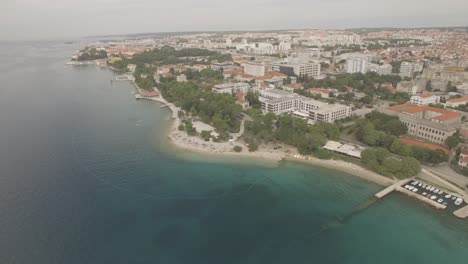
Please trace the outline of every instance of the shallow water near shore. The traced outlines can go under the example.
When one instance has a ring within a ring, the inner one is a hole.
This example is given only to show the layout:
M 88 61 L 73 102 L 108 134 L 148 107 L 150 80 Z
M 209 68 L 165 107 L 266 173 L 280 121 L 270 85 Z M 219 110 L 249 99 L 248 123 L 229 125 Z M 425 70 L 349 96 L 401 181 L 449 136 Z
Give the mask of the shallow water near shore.
M 0 43 L 0 54 L 5 60 L 0 66 L 0 130 L 1 172 L 0 181 L 0 263 L 91 263 L 381 263 L 464 263 L 468 257 L 468 223 L 398 194 L 394 194 L 344 221 L 336 220 L 349 214 L 383 187 L 337 171 L 286 162 L 272 166 L 251 161 L 246 163 L 211 161 L 209 156 L 196 155 L 196 159 L 185 159 L 169 151 L 166 140 L 169 112 L 154 102 L 136 101 L 131 93 L 132 85 L 125 82 L 109 82 L 116 77 L 112 72 L 92 66 L 63 67 L 75 46 L 52 43 Z

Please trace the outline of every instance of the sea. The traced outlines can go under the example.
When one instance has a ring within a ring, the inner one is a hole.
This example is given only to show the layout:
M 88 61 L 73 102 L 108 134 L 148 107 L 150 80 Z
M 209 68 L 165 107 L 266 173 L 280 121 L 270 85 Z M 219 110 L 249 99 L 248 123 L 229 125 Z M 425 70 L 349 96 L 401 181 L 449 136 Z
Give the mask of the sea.
M 273 164 L 252 160 L 245 162 L 200 155 L 174 149 L 167 141 L 170 112 L 155 102 L 134 100 L 132 83 L 114 81 L 117 74 L 96 66 L 65 66 L 71 55 L 80 43 L 45 42 L 1 42 L 0 50 L 0 263 L 25 264 L 165 264 L 334 263 L 413 263 L 468 263 L 468 221 L 458 219 L 448 212 L 439 211 L 400 194 L 393 194 L 360 212 L 354 211 L 383 187 L 339 171 L 288 162 Z

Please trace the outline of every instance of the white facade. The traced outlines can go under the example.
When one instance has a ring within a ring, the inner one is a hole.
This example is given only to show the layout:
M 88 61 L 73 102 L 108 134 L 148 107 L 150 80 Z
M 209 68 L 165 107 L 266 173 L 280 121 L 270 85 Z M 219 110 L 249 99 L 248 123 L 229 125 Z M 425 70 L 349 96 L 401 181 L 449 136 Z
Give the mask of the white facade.
M 254 76 L 264 76 L 266 73 L 267 68 L 264 64 L 250 63 L 245 63 L 244 65 L 243 63 L 244 70 L 244 74 L 246 74 Z
M 368 61 L 365 60 L 361 58 L 349 58 L 346 63 L 346 72 L 349 73 L 366 73 L 368 69 Z
M 414 73 L 414 67 L 412 63 L 408 62 L 402 62 L 400 68 L 400 74 L 399 74 L 402 78 L 409 77 L 407 78 L 412 78 Z
M 329 104 L 305 97 L 279 90 L 270 90 L 260 91 L 260 100 L 262 104 L 262 112 L 270 112 L 275 114 L 292 113 L 297 117 L 303 118 L 305 117 L 310 121 L 318 121 L 329 122 L 331 123 L 337 120 L 345 118 L 351 115 L 351 107 L 339 104 Z
M 212 88 L 212 92 L 217 93 L 233 94 L 237 92 L 247 93 L 250 90 L 251 86 L 247 83 L 227 83 L 223 84 L 220 84 L 216 85 Z
M 422 105 L 436 104 L 440 103 L 440 97 L 435 95 L 429 94 L 421 94 L 419 95 L 415 95 L 410 98 L 410 102 L 411 104 Z

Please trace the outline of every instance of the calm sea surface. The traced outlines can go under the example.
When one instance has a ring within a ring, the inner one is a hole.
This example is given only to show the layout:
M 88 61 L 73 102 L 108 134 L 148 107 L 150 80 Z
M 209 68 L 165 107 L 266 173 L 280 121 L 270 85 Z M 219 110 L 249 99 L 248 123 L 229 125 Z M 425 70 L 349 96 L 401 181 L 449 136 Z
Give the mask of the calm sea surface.
M 181 157 L 168 150 L 165 139 L 169 113 L 156 103 L 137 101 L 133 98 L 131 84 L 123 82 L 109 82 L 116 77 L 112 72 L 92 66 L 63 67 L 70 55 L 78 46 L 51 42 L 31 43 L 0 43 L 0 263 L 70 264 L 133 263 L 192 263 L 196 264 L 243 263 L 466 263 L 468 256 L 468 223 L 443 212 L 436 211 L 410 199 L 396 194 L 343 222 L 336 221 L 336 216 L 345 216 L 371 197 L 381 187 L 338 172 L 288 163 L 273 168 L 253 163 L 214 162 L 199 156 L 196 161 L 188 155 Z

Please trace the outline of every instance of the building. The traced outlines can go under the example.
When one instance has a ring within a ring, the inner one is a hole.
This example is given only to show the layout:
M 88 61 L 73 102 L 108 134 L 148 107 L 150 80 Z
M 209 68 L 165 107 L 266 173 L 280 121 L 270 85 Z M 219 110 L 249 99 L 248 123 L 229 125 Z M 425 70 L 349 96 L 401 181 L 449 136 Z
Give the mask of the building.
M 272 66 L 273 71 L 278 71 L 285 74 L 289 76 L 305 76 L 315 78 L 320 76 L 321 72 L 321 67 L 320 63 L 298 63 L 294 64 L 277 64 Z
M 399 75 L 403 78 L 413 78 L 414 72 L 414 66 L 412 63 L 408 62 L 402 62 L 400 68 L 400 73 Z
M 418 106 L 434 104 L 439 104 L 440 102 L 440 97 L 429 93 L 424 93 L 426 94 L 422 94 L 411 96 L 410 101 L 411 104 L 420 105 Z
M 247 83 L 223 83 L 225 84 L 220 84 L 216 85 L 212 88 L 212 92 L 216 93 L 233 94 L 241 92 L 242 93 L 247 93 L 251 88 L 251 86 Z
M 316 95 L 318 95 L 322 97 L 323 98 L 329 98 L 330 96 L 334 91 L 330 89 L 320 88 L 311 88 L 308 90 L 311 94 Z
M 326 143 L 326 145 L 322 147 L 327 150 L 335 152 L 340 154 L 345 155 L 356 158 L 361 158 L 361 154 L 364 149 L 365 151 L 365 147 L 354 145 L 332 141 L 331 140 Z
M 368 61 L 364 59 L 360 58 L 348 58 L 346 62 L 346 72 L 351 74 L 354 73 L 366 73 L 368 70 Z
M 375 72 L 380 75 L 390 75 L 392 72 L 392 65 L 388 64 L 379 65 L 377 64 L 369 64 L 368 69 L 368 71 L 373 72 Z
M 322 121 L 331 123 L 337 120 L 345 118 L 351 115 L 351 107 L 339 104 L 329 104 L 282 90 L 272 89 L 268 90 L 261 90 L 258 92 L 262 107 L 262 112 L 270 112 L 276 114 L 290 113 L 296 117 L 306 119 L 312 122 Z
M 216 62 L 211 64 L 211 69 L 214 70 L 232 70 L 236 68 L 236 66 L 231 62 L 224 62 L 220 63 Z
M 456 98 L 447 100 L 445 105 L 448 107 L 455 108 L 459 106 L 464 105 L 468 103 L 468 97 L 463 97 L 459 98 Z
M 264 64 L 256 63 L 245 63 L 244 65 L 243 63 L 244 70 L 244 74 L 246 74 L 254 76 L 264 76 L 266 73 L 267 68 Z
M 187 82 L 187 78 L 185 74 L 181 74 L 180 76 L 179 74 L 176 78 L 176 81 L 179 82 Z
M 458 165 L 463 168 L 465 169 L 468 168 L 468 147 L 464 146 L 461 151 L 460 153 Z
M 412 135 L 431 142 L 439 144 L 445 144 L 446 139 L 450 136 L 456 133 L 457 129 L 461 127 L 461 120 L 462 114 L 435 107 L 429 106 L 420 106 L 407 103 L 407 104 L 392 106 L 386 109 L 378 110 L 387 114 L 398 116 L 401 121 L 407 126 L 409 135 Z

